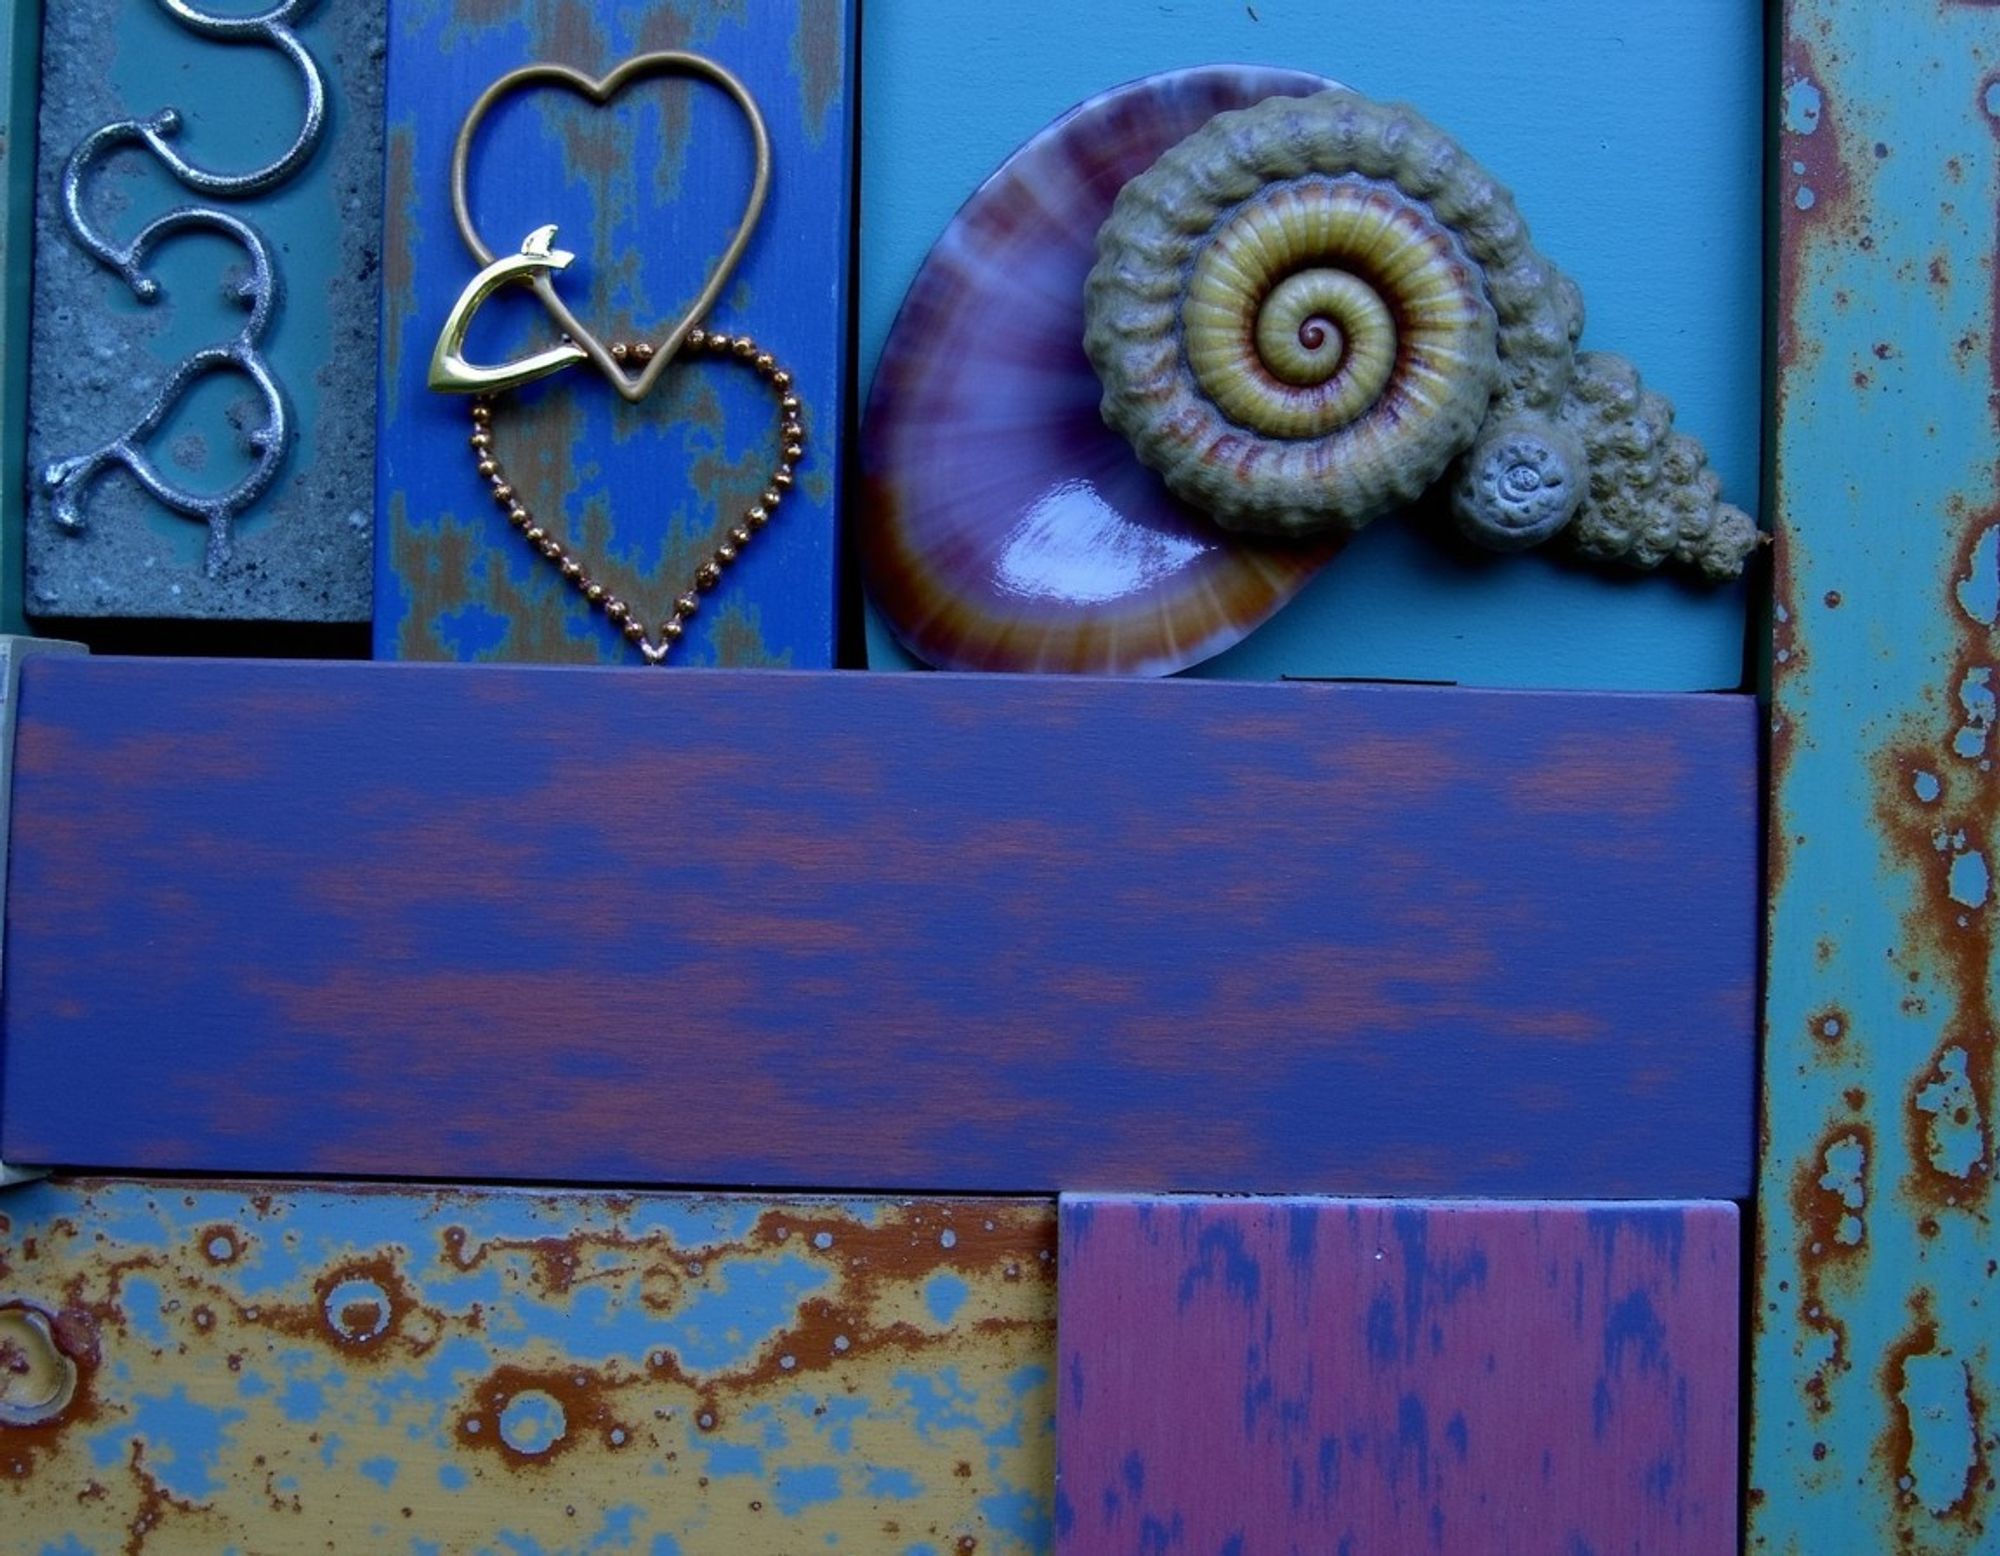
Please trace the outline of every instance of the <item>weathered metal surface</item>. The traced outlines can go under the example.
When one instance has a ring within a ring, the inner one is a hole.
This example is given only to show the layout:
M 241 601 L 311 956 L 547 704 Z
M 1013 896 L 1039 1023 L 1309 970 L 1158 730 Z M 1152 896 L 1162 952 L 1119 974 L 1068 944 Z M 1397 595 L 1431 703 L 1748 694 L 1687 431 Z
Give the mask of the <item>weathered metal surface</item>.
M 1749 697 L 1524 696 L 1429 689 L 977 676 L 90 660 L 32 665 L 23 679 L 0 1147 L 20 1161 L 103 1168 L 1037 1193 L 1082 1184 L 1204 1190 L 1737 1198 L 1753 1176 L 1757 707 Z M 672 1129 L 655 1127 L 661 1097 L 683 1108 Z
M 68 1180 L 25 1186 L 0 1199 L 0 1546 L 73 1555 L 171 1551 L 576 1552 L 1024 1556 L 1047 1549 L 1053 1474 L 1054 1205 L 1019 1201 L 771 1201 L 673 1196 Z
M 219 15 L 179 1 L 49 0 L 43 43 L 29 443 L 32 483 L 27 532 L 27 611 L 42 618 L 179 617 L 335 622 L 367 618 L 371 570 L 372 390 L 380 262 L 382 21 L 380 4 L 312 5 L 289 0 L 254 17 Z
M 1995 275 L 1995 203 L 2000 194 L 2000 12 L 1983 4 L 1884 6 L 1873 0 L 1790 0 L 1784 11 L 1778 182 L 1779 288 L 1776 466 L 1779 567 L 1774 648 L 1767 1067 L 1749 1528 L 1752 1550 L 1796 1556 L 1971 1556 L 2000 1544 L 2000 1242 L 1994 1193 L 1996 973 L 1992 874 L 2000 798 L 1995 772 L 1995 620 L 2000 617 L 2000 287 Z
M 39 0 L 14 0 L 0 24 L 0 634 L 22 630 L 22 591 L 25 428 L 34 174 L 34 134 L 41 11 Z
M 751 335 L 793 373 L 809 438 L 795 487 L 688 625 L 673 663 L 829 667 L 834 657 L 839 449 L 845 393 L 853 9 L 848 0 L 668 0 L 637 7 L 556 4 L 543 0 L 393 0 L 387 114 L 388 167 L 378 488 L 384 530 L 376 564 L 375 652 L 378 658 L 641 662 L 640 656 L 508 523 L 467 453 L 466 403 L 425 387 L 431 352 L 457 295 L 480 269 L 453 222 L 447 169 L 463 117 L 495 79 L 533 62 L 561 63 L 596 79 L 633 53 L 688 49 L 717 61 L 744 81 L 768 125 L 774 156 L 769 203 L 708 324 Z M 668 76 L 633 82 L 600 108 L 560 89 L 515 92 L 483 121 L 470 154 L 469 205 L 488 247 L 507 254 L 545 223 L 576 258 L 561 279 L 561 296 L 604 339 L 661 340 L 728 245 L 752 182 L 751 138 L 739 109 L 713 84 Z M 673 361 L 644 402 L 630 406 L 587 365 L 505 398 L 495 420 L 495 452 L 522 500 L 586 571 L 649 623 L 665 616 L 697 566 L 758 496 L 781 444 L 772 399 L 741 365 L 690 352 Z M 471 344 L 481 361 L 500 361 L 553 340 L 551 320 L 517 287 L 485 306 Z
M 43 639 L 0 635 L 0 919 L 4 919 L 11 803 L 14 738 L 21 662 L 34 653 L 80 653 L 81 645 Z M 31 1174 L 25 1169 L 11 1168 L 0 1154 L 0 1188 Z M 0 963 L 0 982 L 4 982 L 4 965 Z

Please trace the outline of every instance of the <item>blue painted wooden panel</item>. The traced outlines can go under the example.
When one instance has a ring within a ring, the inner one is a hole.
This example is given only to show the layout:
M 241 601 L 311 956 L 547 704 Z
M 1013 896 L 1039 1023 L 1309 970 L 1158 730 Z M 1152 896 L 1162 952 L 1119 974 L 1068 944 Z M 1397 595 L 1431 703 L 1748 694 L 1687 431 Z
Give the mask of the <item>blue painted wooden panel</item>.
M 1993 766 L 2000 581 L 2000 301 L 1994 292 L 1996 191 L 2000 191 L 2000 11 L 1973 3 L 1887 7 L 1861 0 L 1789 0 L 1784 9 L 1778 180 L 1778 347 L 1775 493 L 1779 558 L 1774 657 L 1767 1051 L 1749 1548 L 1773 1556 L 1968 1556 L 2000 1549 L 2000 1229 L 1995 1220 L 1996 1046 L 2000 1001 L 1992 873 L 2000 797 Z
M 847 357 L 852 10 L 843 0 L 763 0 L 751 7 L 690 0 L 623 10 L 527 1 L 393 0 L 388 108 L 388 199 L 380 405 L 375 645 L 377 658 L 639 661 L 637 654 L 507 524 L 472 467 L 465 400 L 425 389 L 430 351 L 455 296 L 478 269 L 451 220 L 447 165 L 461 120 L 481 90 L 509 70 L 541 60 L 569 64 L 596 78 L 633 53 L 672 48 L 704 53 L 739 75 L 759 103 L 773 139 L 775 176 L 762 222 L 710 322 L 754 337 L 795 375 L 809 437 L 797 489 L 692 622 L 676 662 L 828 667 L 834 654 L 839 442 Z M 715 87 L 664 78 L 636 84 L 605 110 L 549 90 L 497 106 L 474 151 L 470 196 L 488 244 L 505 254 L 541 224 L 560 223 L 559 245 L 578 256 L 558 287 L 604 339 L 664 337 L 729 239 L 750 186 L 750 136 L 736 108 Z M 780 445 L 772 395 L 742 365 L 705 357 L 672 364 L 647 402 L 629 407 L 588 366 L 501 399 L 495 445 L 523 501 L 620 597 L 653 624 L 669 612 L 702 560 L 761 492 Z M 490 304 L 471 340 L 477 356 L 494 361 L 551 339 L 548 321 L 525 295 Z
M 956 677 L 122 661 L 30 663 L 22 686 L 0 1146 L 14 1159 L 120 1167 L 1038 1191 L 1066 1186 L 1736 1197 L 1749 1182 L 1755 898 L 1755 708 L 1750 699 Z
M 1430 1552 L 1440 1556 L 1733 1556 L 1737 1549 L 1738 1221 L 1734 1205 L 1064 1197 L 1060 1214 L 1057 1552 L 1222 1552 L 1232 1556 Z
M 1500 9 L 1482 0 L 1431 0 L 1416 23 L 1406 6 L 1341 6 L 1336 21 L 1323 0 L 1257 0 L 1254 4 L 1162 6 L 1150 0 L 1009 0 L 869 0 L 861 45 L 868 84 L 861 133 L 859 356 L 864 388 L 906 287 L 958 204 L 1024 140 L 1082 99 L 1151 70 L 1236 59 L 1320 71 L 1379 98 L 1408 100 L 1436 119 L 1513 189 L 1542 249 L 1581 283 L 1590 311 L 1584 346 L 1624 352 L 1680 409 L 1679 425 L 1707 443 L 1730 500 L 1754 510 L 1759 482 L 1764 7 L 1756 0 L 1686 0 L 1670 6 L 1605 6 L 1594 0 L 1524 0 Z M 1466 564 L 1399 523 L 1373 524 L 1291 607 L 1200 674 L 1252 678 L 1286 675 L 1444 680 L 1475 684 L 1675 689 L 1736 687 L 1743 677 L 1744 590 L 1712 591 L 1663 578 L 1609 577 L 1536 555 Z M 909 664 L 879 625 L 870 630 L 870 665 Z
M 281 1552 L 792 1556 L 1039 1555 L 1047 1549 L 1054 1450 L 1054 1206 L 1044 1201 L 764 1199 L 240 1182 L 57 1180 L 0 1197 L 0 1549 L 29 1556 Z

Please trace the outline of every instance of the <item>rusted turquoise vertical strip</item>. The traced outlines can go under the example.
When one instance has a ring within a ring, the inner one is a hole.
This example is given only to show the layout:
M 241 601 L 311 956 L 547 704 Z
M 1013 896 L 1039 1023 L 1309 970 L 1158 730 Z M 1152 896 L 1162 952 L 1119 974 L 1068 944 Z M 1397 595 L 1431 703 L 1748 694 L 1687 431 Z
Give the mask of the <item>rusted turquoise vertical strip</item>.
M 2000 295 L 1996 295 L 1996 199 L 2000 199 L 2000 10 L 1966 0 L 1884 6 L 1878 0 L 1787 0 L 1780 83 L 1776 516 L 1780 535 L 1773 687 L 1773 791 L 1765 1129 L 1750 1492 L 1750 1549 L 1793 1556 L 1972 1556 L 1999 1543 L 2000 1243 L 1994 1188 L 1996 970 L 1991 863 L 2000 792 L 1994 773 L 1996 622 L 2000 614 Z
M 35 90 L 41 8 L 37 0 L 13 0 L 0 24 L 0 634 L 22 631 L 23 501 L 28 322 L 33 209 Z

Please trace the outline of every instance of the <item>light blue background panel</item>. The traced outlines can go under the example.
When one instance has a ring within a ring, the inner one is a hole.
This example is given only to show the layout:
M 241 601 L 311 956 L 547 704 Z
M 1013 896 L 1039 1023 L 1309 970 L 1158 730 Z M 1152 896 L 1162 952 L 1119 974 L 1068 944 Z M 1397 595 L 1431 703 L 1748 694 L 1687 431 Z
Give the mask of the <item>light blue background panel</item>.
M 1159 70 L 1233 60 L 1316 70 L 1377 98 L 1409 101 L 1449 131 L 1513 190 L 1540 247 L 1582 285 L 1589 311 L 1583 347 L 1620 352 L 1677 405 L 1679 426 L 1706 443 L 1730 501 L 1754 511 L 1759 484 L 1762 311 L 1763 10 L 1754 0 L 1679 0 L 1673 5 L 1608 5 L 1599 0 L 1422 0 L 1381 7 L 1296 0 L 1201 5 L 1140 0 L 870 0 L 863 13 L 859 358 L 863 392 L 906 288 L 960 203 L 1023 142 L 1073 105 L 1119 83 Z M 1249 639 L 1196 674 L 1427 679 L 1505 685 L 1711 690 L 1741 682 L 1745 589 L 1712 590 L 1663 576 L 1616 576 L 1540 555 L 1470 562 L 1409 526 L 1386 520 L 1370 527 L 1291 605 Z M 869 621 L 870 664 L 908 664 L 879 621 Z

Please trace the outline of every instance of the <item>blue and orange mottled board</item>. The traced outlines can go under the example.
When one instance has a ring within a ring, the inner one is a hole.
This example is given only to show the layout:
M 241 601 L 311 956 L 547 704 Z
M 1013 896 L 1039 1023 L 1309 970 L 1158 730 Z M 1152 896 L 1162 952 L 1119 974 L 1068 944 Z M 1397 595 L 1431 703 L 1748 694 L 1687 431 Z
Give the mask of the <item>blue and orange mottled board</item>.
M 1054 1450 L 1055 1206 L 1045 1201 L 766 1199 L 256 1182 L 56 1180 L 0 1195 L 0 1541 L 9 1556 L 321 1551 L 402 1556 L 489 1552 L 520 1556 L 802 1556 L 1042 1556 L 1048 1547 Z
M 794 374 L 809 437 L 797 488 L 693 621 L 675 659 L 697 664 L 830 666 L 834 650 L 839 440 L 847 356 L 852 10 L 846 0 L 761 0 L 750 6 L 683 0 L 622 9 L 568 0 L 392 0 L 390 34 L 375 628 L 376 658 L 636 662 L 636 653 L 510 528 L 473 468 L 466 403 L 424 387 L 433 345 L 452 302 L 478 268 L 452 221 L 447 166 L 461 121 L 483 89 L 513 68 L 550 60 L 599 77 L 631 54 L 670 49 L 700 52 L 737 74 L 758 102 L 772 137 L 775 176 L 761 223 L 709 322 L 754 337 Z M 753 172 L 749 128 L 714 85 L 671 77 L 634 83 L 601 110 L 560 89 L 540 88 L 496 105 L 472 150 L 470 194 L 476 222 L 496 253 L 512 252 L 533 228 L 558 223 L 558 246 L 578 256 L 557 286 L 604 340 L 660 338 L 697 292 L 740 217 Z M 503 398 L 496 449 L 521 498 L 607 588 L 656 625 L 717 542 L 762 491 L 779 449 L 776 400 L 745 364 L 705 356 L 671 365 L 648 400 L 630 407 L 587 365 Z M 471 355 L 492 362 L 552 339 L 551 323 L 525 294 L 495 298 L 473 327 Z
M 1182 1551 L 1242 1556 L 1415 1556 L 1731 1556 L 1737 1548 L 1738 1216 L 1733 1204 L 1588 1204 L 1135 1198 L 1064 1197 L 1060 1213 L 1057 1543 L 1063 1556 Z
M 20 701 L 0 1143 L 10 1160 L 104 1167 L 990 1191 L 1094 1187 L 1734 1197 L 1751 1169 L 1756 856 L 1756 710 L 1751 698 L 1481 693 L 1412 688 L 981 677 L 85 659 L 29 662 Z

